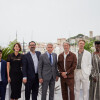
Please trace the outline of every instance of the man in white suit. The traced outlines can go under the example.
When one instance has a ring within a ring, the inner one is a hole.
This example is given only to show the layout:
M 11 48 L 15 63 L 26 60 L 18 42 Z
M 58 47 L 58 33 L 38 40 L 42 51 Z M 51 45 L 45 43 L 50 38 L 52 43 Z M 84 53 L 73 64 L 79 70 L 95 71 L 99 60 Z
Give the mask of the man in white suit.
M 75 70 L 75 100 L 79 100 L 80 94 L 80 87 L 82 83 L 83 95 L 83 100 L 88 100 L 89 85 L 89 76 L 91 72 L 91 66 L 92 68 L 91 61 L 91 53 L 85 50 L 84 51 L 85 41 L 83 40 L 79 40 L 78 44 L 79 48 L 80 49 L 76 52 L 77 62 L 77 66 Z

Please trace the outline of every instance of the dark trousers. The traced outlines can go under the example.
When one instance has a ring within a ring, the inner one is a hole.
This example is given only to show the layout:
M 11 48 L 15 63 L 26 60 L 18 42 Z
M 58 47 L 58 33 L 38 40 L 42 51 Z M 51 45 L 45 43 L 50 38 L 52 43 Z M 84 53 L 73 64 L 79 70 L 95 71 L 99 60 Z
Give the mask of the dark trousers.
M 71 100 L 74 100 L 75 99 L 74 94 L 74 79 L 63 79 L 61 80 L 61 84 L 62 94 L 63 100 L 69 100 L 69 99 L 67 99 L 70 98 L 70 99 Z M 69 89 L 69 97 L 68 97 L 68 87 Z
M 37 100 L 38 91 L 39 85 L 38 75 L 36 73 L 35 75 L 35 79 L 31 80 L 27 80 L 27 83 L 25 85 L 25 100 L 30 100 L 30 94 L 32 93 L 32 100 Z M 33 92 L 31 92 L 31 91 L 32 91 Z
M 6 85 L 4 85 L 1 81 L 0 84 L 0 100 L 5 100 L 6 89 Z

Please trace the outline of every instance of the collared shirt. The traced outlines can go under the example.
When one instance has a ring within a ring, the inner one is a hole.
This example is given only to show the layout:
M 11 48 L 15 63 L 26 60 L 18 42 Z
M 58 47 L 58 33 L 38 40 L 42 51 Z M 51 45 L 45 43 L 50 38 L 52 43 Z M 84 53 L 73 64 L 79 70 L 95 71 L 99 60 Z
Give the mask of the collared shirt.
M 2 81 L 1 74 L 1 61 L 0 64 L 0 81 Z
M 64 51 L 64 68 L 66 72 L 66 57 L 67 57 L 69 53 L 69 51 L 66 55 Z
M 53 56 L 51 52 L 51 64 L 53 64 Z M 50 55 L 47 51 L 48 58 L 50 58 Z
M 81 53 L 78 52 L 78 60 L 77 69 L 81 69 L 81 63 L 83 55 L 83 53 L 84 51 Z
M 35 74 L 37 74 L 38 70 L 38 59 L 36 53 L 32 54 L 34 53 L 30 52 L 33 62 L 34 62 Z

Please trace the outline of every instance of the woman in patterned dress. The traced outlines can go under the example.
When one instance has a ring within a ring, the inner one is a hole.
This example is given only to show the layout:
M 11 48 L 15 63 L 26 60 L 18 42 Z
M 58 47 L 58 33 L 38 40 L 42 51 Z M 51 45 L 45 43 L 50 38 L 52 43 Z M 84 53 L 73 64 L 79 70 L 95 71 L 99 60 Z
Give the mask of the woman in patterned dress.
M 93 53 L 92 58 L 92 68 L 90 82 L 90 89 L 89 100 L 100 100 L 100 41 L 95 41 L 95 48 L 97 50 Z

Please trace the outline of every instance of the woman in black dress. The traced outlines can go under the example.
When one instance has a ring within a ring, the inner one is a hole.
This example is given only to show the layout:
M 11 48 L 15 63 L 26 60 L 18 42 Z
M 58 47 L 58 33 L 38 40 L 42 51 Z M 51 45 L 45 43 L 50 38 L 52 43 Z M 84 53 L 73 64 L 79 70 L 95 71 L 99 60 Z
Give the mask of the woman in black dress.
M 11 85 L 11 100 L 19 100 L 17 99 L 21 98 L 21 94 L 22 80 L 22 70 L 21 72 L 22 64 L 22 55 L 18 52 L 21 51 L 21 47 L 19 43 L 16 43 L 13 48 L 14 52 L 15 53 L 13 53 L 9 55 L 8 54 L 7 65 L 7 69 L 8 81 Z

